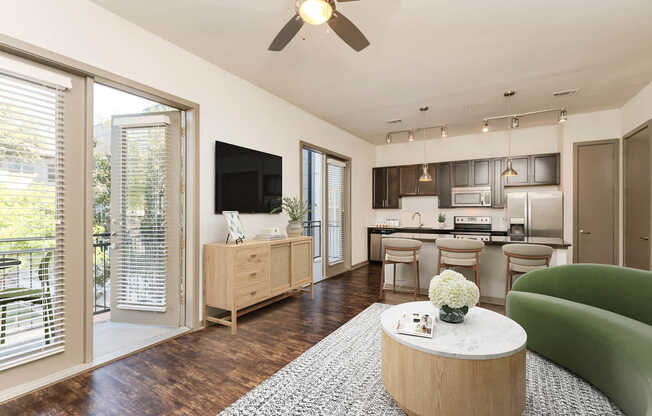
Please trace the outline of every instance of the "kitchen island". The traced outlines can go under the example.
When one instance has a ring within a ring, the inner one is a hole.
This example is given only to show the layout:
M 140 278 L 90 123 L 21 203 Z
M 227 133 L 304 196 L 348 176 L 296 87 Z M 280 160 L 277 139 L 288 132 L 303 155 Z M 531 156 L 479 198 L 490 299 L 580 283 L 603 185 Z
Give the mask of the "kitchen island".
M 512 243 L 548 245 L 554 249 L 551 261 L 551 266 L 567 264 L 569 243 L 557 238 L 525 237 L 516 238 L 508 236 L 504 231 L 493 231 L 490 236 L 480 257 L 480 282 L 481 298 L 483 302 L 500 305 L 504 304 L 504 297 L 506 273 L 506 258 L 501 250 L 503 245 Z M 389 238 L 407 238 L 419 240 L 423 243 L 420 254 L 419 270 L 421 294 L 427 294 L 430 281 L 437 273 L 437 267 L 438 251 L 435 245 L 436 240 L 442 238 L 453 238 L 453 230 L 449 229 L 419 228 L 397 228 L 383 228 L 382 239 Z M 399 264 L 396 270 L 396 283 L 397 291 L 408 292 L 414 292 L 414 279 L 411 265 Z M 385 290 L 392 290 L 394 272 L 393 265 L 385 265 Z M 468 279 L 473 280 L 473 271 L 459 267 L 458 271 L 465 275 Z M 370 237 L 372 231 L 379 229 L 375 227 L 369 227 Z

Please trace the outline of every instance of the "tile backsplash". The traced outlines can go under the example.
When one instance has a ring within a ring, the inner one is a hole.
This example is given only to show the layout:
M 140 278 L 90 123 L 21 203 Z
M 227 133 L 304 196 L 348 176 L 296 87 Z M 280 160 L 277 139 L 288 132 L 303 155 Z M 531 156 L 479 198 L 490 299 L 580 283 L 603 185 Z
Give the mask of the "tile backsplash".
M 438 209 L 438 197 L 403 197 L 401 200 L 401 208 L 394 210 L 375 210 L 375 224 L 384 224 L 391 222 L 398 221 L 401 226 L 418 226 L 419 221 L 418 216 L 414 216 L 415 211 L 422 213 L 422 223 L 427 227 L 438 227 L 437 218 L 440 213 L 444 213 L 446 217 L 445 228 L 453 228 L 453 216 L 488 216 L 492 217 L 492 228 L 495 230 L 507 230 L 507 224 L 506 214 L 504 209 L 481 208 L 468 208 Z

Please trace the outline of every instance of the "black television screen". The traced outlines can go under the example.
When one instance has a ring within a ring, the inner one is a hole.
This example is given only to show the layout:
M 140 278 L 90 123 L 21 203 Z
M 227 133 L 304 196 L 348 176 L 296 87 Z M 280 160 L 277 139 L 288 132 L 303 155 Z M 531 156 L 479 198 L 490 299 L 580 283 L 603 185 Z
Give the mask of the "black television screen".
M 216 141 L 215 163 L 216 167 L 215 186 L 215 214 L 224 211 L 238 211 L 242 213 L 268 213 L 280 206 L 282 195 L 282 157 L 222 142 Z

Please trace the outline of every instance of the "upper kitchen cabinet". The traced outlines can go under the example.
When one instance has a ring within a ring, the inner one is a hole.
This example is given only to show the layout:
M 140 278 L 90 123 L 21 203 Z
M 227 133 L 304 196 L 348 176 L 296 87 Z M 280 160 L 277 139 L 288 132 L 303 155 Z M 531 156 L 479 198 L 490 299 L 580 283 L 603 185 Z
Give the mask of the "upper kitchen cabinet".
M 419 165 L 411 165 L 407 166 L 400 166 L 400 196 L 410 196 L 417 195 L 418 191 L 418 179 Z
M 491 168 L 493 164 L 492 160 L 486 159 L 488 160 L 476 160 L 472 161 L 472 186 L 478 187 L 479 186 L 490 186 L 492 182 L 492 172 Z
M 517 172 L 517 176 L 510 176 L 506 178 L 506 186 L 521 186 L 530 184 L 529 180 L 530 180 L 529 174 L 530 156 L 522 156 L 520 157 L 512 157 L 512 168 Z
M 542 155 L 535 155 L 531 156 L 531 185 L 555 185 L 560 183 L 560 154 L 546 154 Z
M 437 177 L 436 184 L 437 194 L 439 202 L 439 208 L 452 208 L 452 163 L 448 162 L 436 164 Z
M 393 208 L 399 208 L 400 182 L 400 172 L 398 167 L 384 167 L 382 168 L 374 168 L 372 173 L 373 187 L 373 201 L 372 206 L 374 209 Z
M 471 171 L 472 173 L 472 161 L 454 161 L 453 164 L 453 187 L 464 187 L 471 186 L 472 180 Z
M 524 186 L 547 185 L 556 185 L 560 184 L 560 153 L 546 154 L 512 157 L 512 164 L 513 168 L 519 175 L 506 178 L 505 186 Z
M 431 177 L 432 177 L 432 181 L 428 182 L 418 182 L 417 189 L 417 195 L 422 196 L 433 196 L 437 195 L 437 165 L 433 163 L 428 165 L 428 171 Z M 419 165 L 417 171 L 418 172 L 417 179 L 421 176 L 422 170 L 423 165 Z
M 502 177 L 502 173 L 506 168 L 506 159 L 495 159 L 492 161 L 493 169 L 492 198 L 492 207 L 501 209 L 505 207 L 505 199 L 504 190 L 505 178 Z

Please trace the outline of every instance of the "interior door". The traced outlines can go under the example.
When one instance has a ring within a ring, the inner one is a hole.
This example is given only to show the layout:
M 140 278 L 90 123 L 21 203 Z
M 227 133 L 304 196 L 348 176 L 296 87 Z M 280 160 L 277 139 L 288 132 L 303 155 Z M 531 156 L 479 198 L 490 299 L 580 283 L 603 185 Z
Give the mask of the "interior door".
M 348 171 L 347 163 L 339 159 L 327 156 L 326 161 L 326 187 L 325 191 L 326 201 L 325 219 L 326 229 L 325 237 L 326 242 L 325 246 L 326 250 L 326 276 L 331 277 L 347 270 L 349 261 L 348 256 L 348 222 L 349 214 L 347 210 L 348 204 Z
M 181 150 L 181 113 L 176 111 L 117 116 L 112 118 L 111 163 L 112 185 L 111 206 L 111 232 L 113 246 L 111 260 L 111 321 L 164 326 L 180 326 L 181 284 L 181 265 L 180 244 L 182 236 L 180 224 Z
M 575 178 L 574 211 L 575 216 L 574 227 L 573 255 L 575 263 L 618 264 L 618 181 L 619 173 L 618 150 L 618 141 L 611 140 L 598 142 L 580 143 L 575 144 Z
M 650 269 L 650 232 L 651 200 L 650 141 L 650 127 L 646 127 L 624 140 L 624 212 L 625 221 L 624 244 L 624 266 L 647 270 Z

